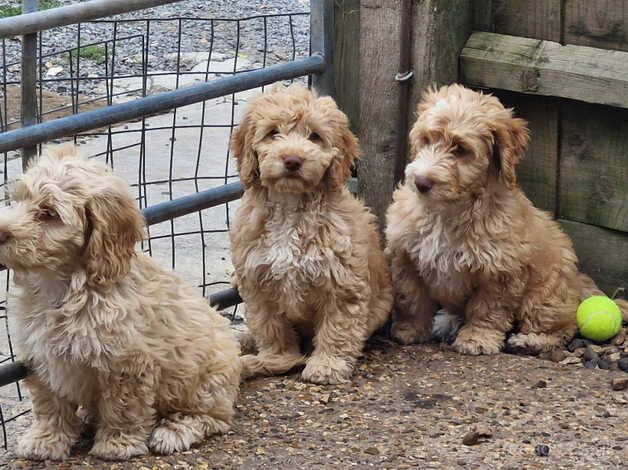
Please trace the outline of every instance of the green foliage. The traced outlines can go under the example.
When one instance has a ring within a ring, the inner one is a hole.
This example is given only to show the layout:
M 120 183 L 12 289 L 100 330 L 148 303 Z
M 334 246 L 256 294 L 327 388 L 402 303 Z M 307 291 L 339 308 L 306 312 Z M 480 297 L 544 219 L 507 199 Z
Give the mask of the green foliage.
M 0 8 L 0 18 L 2 18 L 20 15 L 22 13 L 22 9 L 21 5 L 12 6 L 10 5 L 2 5 Z M 45 10 L 57 7 L 60 4 L 54 0 L 41 0 L 39 4 L 39 10 Z
M 106 51 L 104 45 L 91 45 L 87 46 L 84 46 L 79 49 L 79 56 L 84 59 L 90 60 L 97 64 L 101 64 L 105 62 L 106 58 Z M 72 55 L 76 54 L 76 49 L 72 49 Z

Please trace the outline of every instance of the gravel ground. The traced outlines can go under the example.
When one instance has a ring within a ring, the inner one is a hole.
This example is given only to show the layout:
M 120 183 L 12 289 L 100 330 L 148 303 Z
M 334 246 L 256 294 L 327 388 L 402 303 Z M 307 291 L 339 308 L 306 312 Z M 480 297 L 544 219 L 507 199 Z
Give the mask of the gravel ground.
M 309 0 L 270 0 L 228 1 L 185 0 L 180 2 L 112 17 L 107 20 L 133 20 L 117 23 L 115 30 L 113 21 L 82 23 L 80 31 L 80 43 L 82 47 L 101 41 L 108 41 L 106 65 L 104 61 L 105 47 L 99 44 L 93 58 L 83 57 L 87 51 L 81 54 L 79 76 L 94 79 L 81 82 L 81 92 L 88 95 L 96 94 L 97 78 L 110 75 L 112 67 L 115 75 L 141 74 L 145 64 L 148 72 L 177 70 L 177 52 L 212 52 L 222 54 L 227 58 L 246 57 L 254 64 L 272 64 L 307 55 L 309 48 L 309 15 L 284 16 L 289 13 L 309 12 Z M 44 57 L 42 67 L 47 89 L 60 93 L 68 93 L 72 85 L 69 80 L 71 74 L 68 51 L 78 45 L 78 26 L 71 25 L 43 32 L 42 51 Z M 19 80 L 21 38 L 11 38 L 6 43 L 6 61 L 9 81 Z M 261 15 L 284 15 L 266 18 L 266 43 L 264 39 L 264 18 L 249 18 Z M 194 66 L 181 61 L 179 71 L 187 71 Z M 239 23 L 240 38 L 238 42 L 238 24 L 227 19 L 245 19 Z M 20 0 L 0 2 L 4 5 L 18 5 Z M 74 0 L 59 0 L 60 5 L 78 3 Z M 76 75 L 76 56 L 73 58 L 72 75 Z M 148 64 L 141 63 L 144 51 L 148 56 Z M 116 38 L 114 60 L 112 51 L 114 34 Z M 148 34 L 146 18 L 156 20 L 151 21 Z M 147 52 L 142 49 L 143 45 L 147 45 Z
M 628 390 L 613 390 L 612 380 L 617 388 L 624 373 L 566 366 L 547 361 L 504 354 L 488 357 L 460 356 L 445 346 L 428 345 L 403 348 L 380 340 L 371 345 L 351 383 L 327 387 L 305 384 L 295 375 L 251 381 L 243 385 L 234 428 L 228 435 L 211 438 L 201 447 L 169 457 L 151 457 L 113 464 L 97 461 L 85 455 L 85 445 L 74 458 L 62 465 L 14 460 L 9 463 L 10 468 L 176 469 L 199 468 L 397 468 L 562 468 L 566 469 L 621 468 L 628 458 Z

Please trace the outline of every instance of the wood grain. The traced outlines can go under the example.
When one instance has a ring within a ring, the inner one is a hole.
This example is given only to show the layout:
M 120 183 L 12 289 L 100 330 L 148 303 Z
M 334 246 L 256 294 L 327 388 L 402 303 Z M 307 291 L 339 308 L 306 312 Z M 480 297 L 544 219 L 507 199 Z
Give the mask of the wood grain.
M 623 110 L 577 103 L 565 103 L 563 107 L 563 126 L 560 165 L 560 216 L 567 219 L 583 222 L 628 232 L 628 110 Z
M 560 220 L 561 225 L 565 231 L 571 238 L 578 256 L 581 271 L 589 274 L 608 295 L 612 295 L 617 288 L 623 288 L 628 292 L 628 234 L 581 223 L 565 220 Z
M 383 225 L 384 214 L 392 198 L 397 132 L 406 132 L 396 128 L 397 112 L 398 86 L 394 79 L 399 55 L 399 26 L 400 0 L 392 0 L 384 2 L 376 0 L 361 0 L 360 5 L 360 29 L 359 92 L 360 140 L 365 155 L 358 165 L 358 194 L 380 219 Z
M 564 36 L 567 43 L 619 50 L 628 51 L 628 2 L 624 0 L 565 0 L 565 31 Z
M 461 54 L 461 71 L 465 82 L 477 86 L 488 87 L 539 95 L 561 97 L 599 104 L 628 108 L 628 52 L 615 51 L 572 45 L 563 46 L 555 42 L 484 32 L 476 32 L 471 35 Z
M 514 108 L 515 115 L 526 120 L 531 133 L 531 141 L 525 157 L 517 168 L 517 176 L 519 184 L 535 206 L 555 214 L 556 210 L 556 190 L 558 134 L 558 107 L 554 100 L 542 97 L 531 96 L 507 92 L 497 92 L 496 94 L 505 106 Z

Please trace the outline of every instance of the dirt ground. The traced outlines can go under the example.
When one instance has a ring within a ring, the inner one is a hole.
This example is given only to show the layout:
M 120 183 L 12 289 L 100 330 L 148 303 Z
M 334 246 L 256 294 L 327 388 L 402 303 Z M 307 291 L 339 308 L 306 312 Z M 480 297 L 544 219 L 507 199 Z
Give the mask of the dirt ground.
M 257 379 L 243 385 L 234 427 L 228 435 L 210 438 L 202 447 L 167 457 L 151 457 L 118 463 L 100 462 L 86 455 L 87 444 L 68 462 L 61 464 L 12 461 L 10 467 L 16 469 L 35 468 L 122 469 L 295 468 L 494 468 L 515 469 L 562 468 L 566 469 L 625 468 L 628 461 L 628 390 L 613 391 L 611 379 L 625 377 L 625 372 L 597 370 L 504 354 L 491 357 L 471 357 L 458 355 L 445 346 L 428 345 L 403 348 L 384 341 L 377 341 L 370 346 L 351 383 L 327 387 L 303 383 L 297 374 L 274 378 Z M 492 434 L 473 445 L 463 445 L 463 437 L 475 429 Z

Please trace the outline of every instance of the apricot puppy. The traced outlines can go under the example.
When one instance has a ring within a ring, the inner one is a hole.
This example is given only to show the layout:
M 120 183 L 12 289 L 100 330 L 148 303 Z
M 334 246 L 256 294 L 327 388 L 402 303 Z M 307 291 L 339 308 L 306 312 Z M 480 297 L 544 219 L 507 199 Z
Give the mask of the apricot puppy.
M 354 363 L 369 336 L 387 320 L 393 299 L 388 270 L 376 229 L 375 217 L 345 188 L 352 163 L 360 154 L 357 140 L 350 131 L 347 118 L 329 97 L 318 97 L 307 89 L 294 85 L 288 88 L 277 87 L 255 99 L 249 106 L 231 142 L 245 192 L 230 231 L 235 281 L 246 304 L 247 323 L 259 353 L 243 356 L 244 376 L 280 374 L 305 363 L 302 375 L 305 380 L 323 384 L 342 382 L 350 378 Z M 300 346 L 303 341 L 312 343 L 313 352 L 307 359 Z
M 91 454 L 104 459 L 126 459 L 152 451 L 165 454 L 185 450 L 209 434 L 227 432 L 232 421 L 240 377 L 239 347 L 227 323 L 193 288 L 185 286 L 176 275 L 160 268 L 154 260 L 135 248 L 144 235 L 144 221 L 124 181 L 99 162 L 82 157 L 74 146 L 49 147 L 14 187 L 13 206 L 0 212 L 0 263 L 12 268 L 14 285 L 8 307 L 15 323 L 19 355 L 31 372 L 26 380 L 33 402 L 33 424 L 19 442 L 16 454 L 27 459 L 65 459 L 79 436 L 81 421 L 77 415 L 79 405 L 97 427 Z
M 575 313 L 580 297 L 598 291 L 591 279 L 577 272 L 577 260 L 570 241 L 549 214 L 535 208 L 516 184 L 515 166 L 523 158 L 529 139 L 525 121 L 517 118 L 494 97 L 467 89 L 458 84 L 426 92 L 417 109 L 418 118 L 410 133 L 412 162 L 405 169 L 405 183 L 397 189 L 387 215 L 387 247 L 396 295 L 393 336 L 403 344 L 428 340 L 431 334 L 434 314 L 440 306 L 450 314 L 464 318 L 464 323 L 453 344 L 459 352 L 469 354 L 493 354 L 501 349 L 509 331 L 515 327 L 516 331 L 508 340 L 509 347 L 531 353 L 549 350 L 564 344 L 576 332 Z

